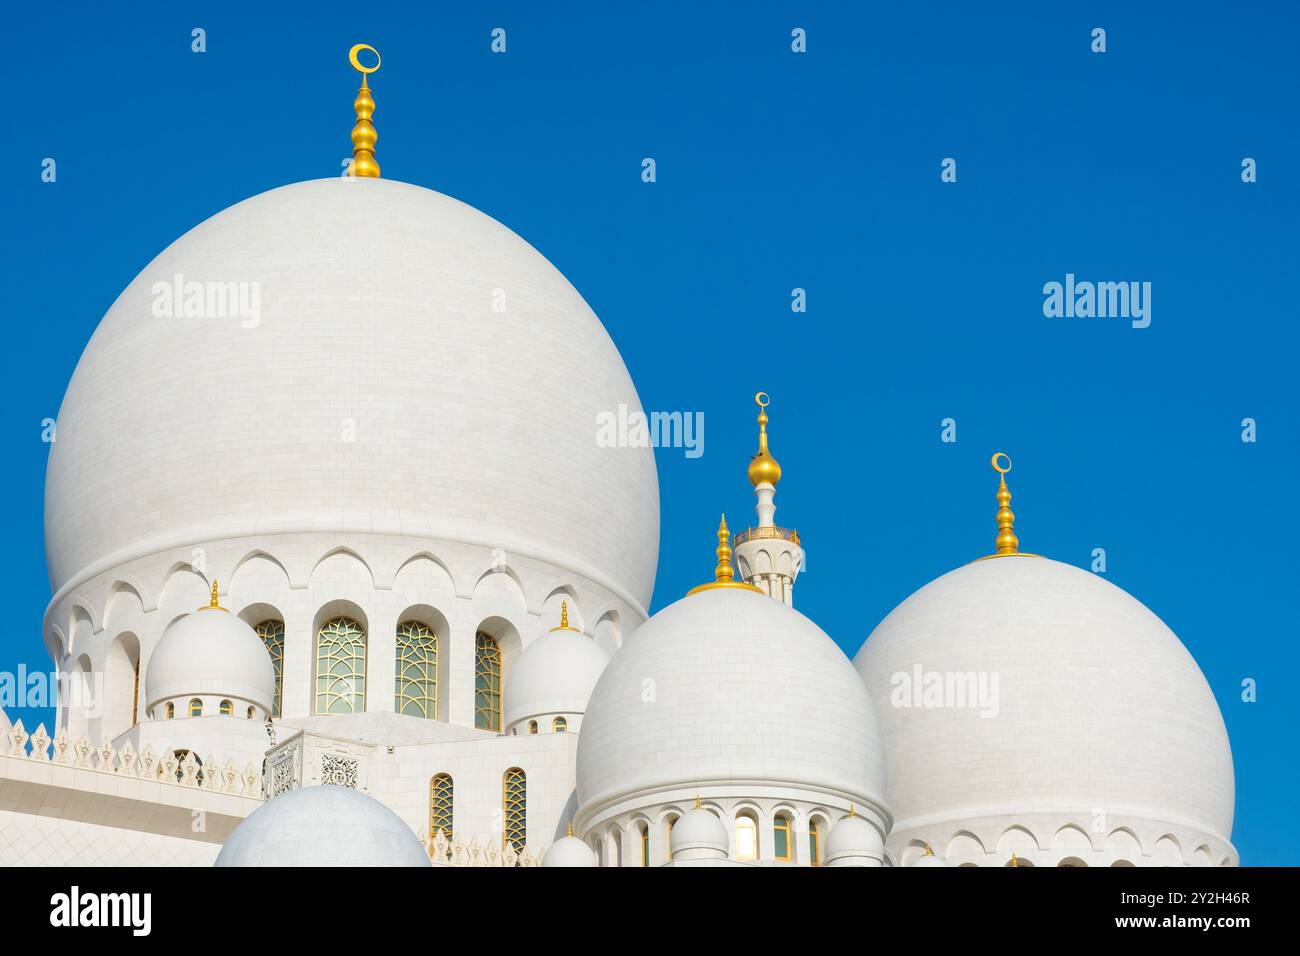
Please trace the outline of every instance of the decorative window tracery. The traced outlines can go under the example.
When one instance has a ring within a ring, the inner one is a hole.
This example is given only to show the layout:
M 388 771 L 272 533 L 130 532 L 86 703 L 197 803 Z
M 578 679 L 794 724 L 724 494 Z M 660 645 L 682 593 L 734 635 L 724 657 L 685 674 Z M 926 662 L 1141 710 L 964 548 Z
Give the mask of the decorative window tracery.
M 454 840 L 454 793 L 452 777 L 445 773 L 439 773 L 432 778 L 430 785 L 430 800 L 429 839 L 433 840 L 440 831 L 444 831 L 447 841 Z
M 397 631 L 395 691 L 395 709 L 396 713 L 436 720 L 438 713 L 438 663 L 439 643 L 438 636 L 426 625 L 417 621 L 406 621 L 399 625 Z
M 200 717 L 203 713 L 203 704 L 201 699 L 197 698 L 192 698 L 189 703 L 189 717 Z
M 231 700 L 227 699 L 220 700 L 219 709 L 219 714 L 223 716 L 233 716 L 233 704 Z
M 522 769 L 515 767 L 507 770 L 503 776 L 503 846 L 507 843 L 512 844 L 517 851 L 523 851 L 527 837 L 526 776 Z
M 366 653 L 366 635 L 360 624 L 349 618 L 341 617 L 330 620 L 320 628 L 317 647 L 316 714 L 350 714 L 363 712 L 365 707 Z
M 475 728 L 500 732 L 501 722 L 501 653 L 499 645 L 491 636 L 480 631 L 476 633 L 475 688 Z
M 272 707 L 272 717 L 281 717 L 284 649 L 284 625 L 282 621 L 271 619 L 259 623 L 255 629 L 270 654 L 274 666 L 275 680 L 275 689 Z

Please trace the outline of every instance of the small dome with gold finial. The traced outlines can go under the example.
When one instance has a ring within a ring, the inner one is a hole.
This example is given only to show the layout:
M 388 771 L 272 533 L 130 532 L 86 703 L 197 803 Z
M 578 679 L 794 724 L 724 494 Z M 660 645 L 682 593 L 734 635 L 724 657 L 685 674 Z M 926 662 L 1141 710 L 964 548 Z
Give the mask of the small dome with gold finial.
M 766 429 L 769 420 L 765 409 L 771 401 L 766 392 L 758 392 L 754 398 L 760 409 L 757 421 L 759 428 L 759 450 L 752 458 L 748 468 L 748 476 L 752 485 L 757 486 L 764 484 L 777 485 L 781 478 L 781 467 L 769 450 L 768 437 Z
M 541 862 L 541 867 L 598 867 L 598 862 L 595 852 L 585 842 L 574 835 L 571 821 L 565 836 L 555 842 L 545 853 Z
M 218 582 L 212 581 L 209 603 L 172 624 L 163 634 L 148 661 L 143 689 L 145 712 L 157 720 L 169 715 L 164 705 L 171 704 L 170 716 L 178 717 L 227 715 L 247 718 L 250 706 L 254 719 L 264 719 L 271 711 L 276 682 L 274 663 L 262 639 L 248 623 L 219 605 Z
M 1069 824 L 1087 827 L 1097 807 L 1105 807 L 1108 829 L 1175 828 L 1184 844 L 1208 846 L 1214 859 L 1230 858 L 1234 784 L 1231 754 L 1222 716 L 1206 679 L 1178 637 L 1148 608 L 1100 574 L 1021 551 L 1010 506 L 1010 459 L 1000 452 L 991 461 L 999 475 L 994 552 L 957 568 L 915 591 L 874 628 L 854 662 L 878 708 L 888 756 L 888 801 L 897 818 L 888 845 L 896 858 L 919 840 L 946 847 L 960 833 L 1015 827 L 1052 833 Z M 949 865 L 990 860 L 970 848 L 965 857 L 945 854 Z
M 714 579 L 654 615 L 636 630 L 613 657 L 590 697 L 577 750 L 578 827 L 587 833 L 622 814 L 641 812 L 657 820 L 673 800 L 689 799 L 697 793 L 710 802 L 729 806 L 741 795 L 763 800 L 778 792 L 799 813 L 852 801 L 882 835 L 890 819 L 881 796 L 885 775 L 882 749 L 870 700 L 842 650 L 810 619 L 757 589 L 733 580 L 725 518 L 718 530 Z
M 568 600 L 561 602 L 560 622 L 527 646 L 508 672 L 505 699 L 505 732 L 517 734 L 578 731 L 592 690 L 609 661 L 609 655 L 594 639 L 570 624 Z

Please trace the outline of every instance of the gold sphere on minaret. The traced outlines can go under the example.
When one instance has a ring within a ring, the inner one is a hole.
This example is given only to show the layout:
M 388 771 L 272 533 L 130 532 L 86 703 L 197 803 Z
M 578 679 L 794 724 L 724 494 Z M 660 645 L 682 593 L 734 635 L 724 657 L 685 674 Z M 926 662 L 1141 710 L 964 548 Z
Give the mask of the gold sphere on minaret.
M 375 108 L 375 102 L 368 86 L 367 76 L 379 68 L 381 60 L 375 48 L 367 44 L 357 44 L 349 51 L 349 60 L 354 69 L 362 74 L 362 82 L 354 103 L 356 122 L 352 130 L 353 160 L 349 173 L 353 177 L 380 178 L 380 167 L 374 157 L 374 151 L 377 140 L 377 132 L 372 121 Z M 357 54 L 364 50 L 374 54 L 376 58 L 375 66 L 367 67 L 362 65 Z
M 754 396 L 760 410 L 757 420 L 760 428 L 758 453 L 753 456 L 748 467 L 748 477 L 754 487 L 764 483 L 776 486 L 781 478 L 781 468 L 774 456 L 770 453 L 766 428 L 769 419 L 765 410 L 770 401 L 768 394 L 760 391 Z

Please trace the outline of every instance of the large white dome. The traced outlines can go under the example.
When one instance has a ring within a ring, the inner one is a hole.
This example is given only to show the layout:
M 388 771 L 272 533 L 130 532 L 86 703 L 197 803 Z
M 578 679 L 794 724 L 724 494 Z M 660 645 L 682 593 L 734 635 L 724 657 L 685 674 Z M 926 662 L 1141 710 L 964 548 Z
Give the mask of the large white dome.
M 588 815 L 621 798 L 664 791 L 777 784 L 818 792 L 852 802 L 883 807 L 884 756 L 870 700 L 844 653 L 810 619 L 765 595 L 745 589 L 717 588 L 691 595 L 662 610 L 636 630 L 607 666 L 588 701 L 577 752 L 577 793 L 581 814 Z
M 1038 813 L 1072 813 L 1088 828 L 1099 810 L 1111 820 L 1134 818 L 1185 826 L 1227 841 L 1232 828 L 1234 793 L 1232 760 L 1224 723 L 1211 690 L 1192 657 L 1166 625 L 1140 602 L 1097 575 L 1041 557 L 1015 556 L 975 562 L 948 573 L 909 596 L 872 633 L 854 661 L 876 705 L 888 755 L 888 799 L 899 831 L 946 822 Z M 997 675 L 997 712 L 984 717 L 976 706 L 902 706 L 919 667 L 924 675 Z
M 46 484 L 46 545 L 53 588 L 146 554 L 202 541 L 277 532 L 326 531 L 413 535 L 466 542 L 534 557 L 587 576 L 643 609 L 651 595 L 658 552 L 658 486 L 651 448 L 600 448 L 597 415 L 641 408 L 630 377 L 606 331 L 579 294 L 543 256 L 497 221 L 449 197 L 398 181 L 336 178 L 287 185 L 230 207 L 183 235 L 144 269 L 113 304 L 80 359 L 60 410 Z M 157 317 L 154 300 L 166 298 L 178 275 L 183 283 L 243 283 L 261 299 L 258 319 Z
M 432 865 L 418 838 L 398 815 L 376 799 L 351 788 L 326 785 L 291 790 L 271 799 L 234 828 L 213 865 L 220 867 L 425 867 Z

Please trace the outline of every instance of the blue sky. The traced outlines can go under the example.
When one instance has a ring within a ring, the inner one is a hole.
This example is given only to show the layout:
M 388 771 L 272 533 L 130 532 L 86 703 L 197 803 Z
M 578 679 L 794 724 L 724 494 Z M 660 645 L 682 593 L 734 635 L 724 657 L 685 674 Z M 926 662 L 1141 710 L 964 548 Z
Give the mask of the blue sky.
M 43 418 L 54 416 L 83 344 L 120 290 L 165 245 L 221 208 L 276 185 L 337 174 L 348 144 L 355 77 L 345 58 L 352 42 L 372 42 L 385 57 L 374 83 L 383 174 L 454 195 L 504 222 L 544 253 L 586 297 L 620 347 L 647 409 L 704 412 L 705 455 L 658 452 L 664 521 L 656 609 L 709 574 L 718 511 L 742 526 L 753 514 L 745 467 L 755 447 L 753 392 L 771 392 L 772 444 L 784 467 L 777 522 L 798 527 L 809 552 L 797 602 L 852 654 L 890 608 L 929 580 L 991 549 L 995 531 L 991 453 L 1009 451 L 1021 547 L 1082 566 L 1104 546 L 1110 579 L 1158 612 L 1194 654 L 1218 698 L 1231 736 L 1237 775 L 1236 843 L 1246 864 L 1300 863 L 1289 811 L 1296 788 L 1297 603 L 1296 234 L 1295 14 L 1283 4 L 1016 4 L 996 5 L 801 3 L 718 5 L 481 4 L 472 11 L 318 1 L 292 13 L 264 4 L 22 5 L 11 14 L 9 144 L 0 154 L 4 182 L 7 340 L 3 488 L 10 559 L 0 588 L 10 625 L 0 639 L 0 666 L 46 667 L 38 629 L 50 593 L 42 556 Z M 1042 285 L 1065 278 L 1151 282 L 1151 322 L 1044 318 Z M 491 28 L 507 29 L 507 54 L 489 52 Z M 807 29 L 808 53 L 790 52 L 791 28 Z M 1107 53 L 1089 52 L 1092 28 L 1107 29 Z M 58 183 L 41 183 L 42 158 L 57 159 Z M 191 28 L 207 30 L 207 53 L 190 52 Z M 1241 182 L 1242 158 L 1258 161 L 1258 183 Z M 944 157 L 957 159 L 957 183 L 939 181 Z M 807 289 L 808 312 L 791 312 L 792 288 Z M 1258 680 L 1258 702 L 1241 702 L 1242 679 Z M 640 181 L 642 158 L 657 160 L 657 183 Z M 1258 421 L 1258 442 L 1240 441 L 1244 417 Z M 939 441 L 945 417 L 957 420 L 957 443 Z

